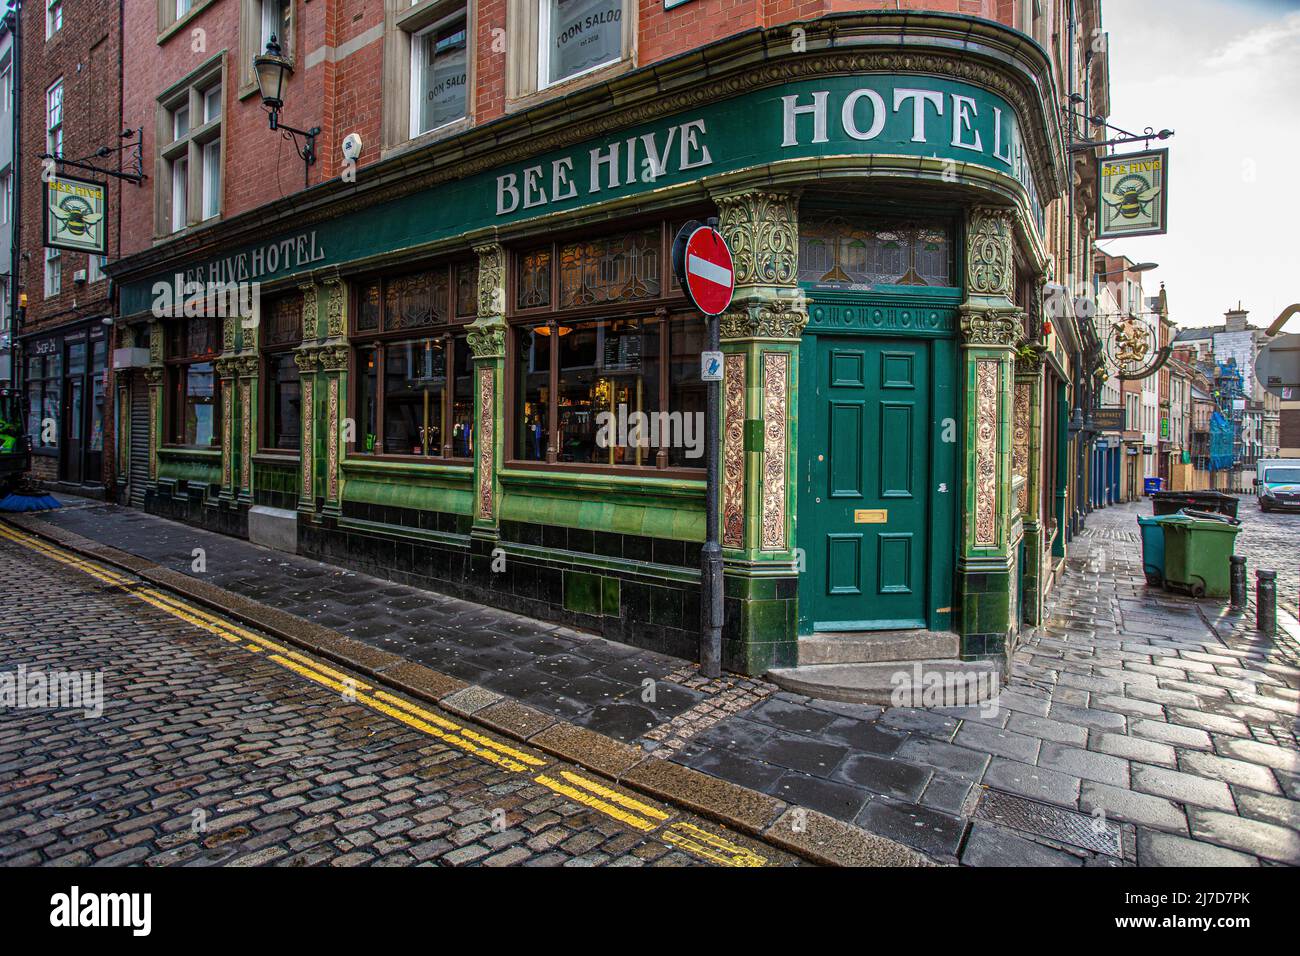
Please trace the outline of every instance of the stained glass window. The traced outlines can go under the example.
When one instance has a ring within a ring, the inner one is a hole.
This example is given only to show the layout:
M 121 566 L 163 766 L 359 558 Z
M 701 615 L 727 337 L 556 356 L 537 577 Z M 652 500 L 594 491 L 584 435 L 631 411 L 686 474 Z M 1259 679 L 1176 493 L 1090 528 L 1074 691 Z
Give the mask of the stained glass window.
M 952 242 L 949 228 L 941 222 L 898 221 L 886 222 L 832 215 L 820 216 L 814 214 L 803 217 L 800 223 L 800 281 L 815 288 L 863 290 L 882 285 L 922 286 L 953 286 Z
M 550 246 L 521 254 L 518 259 L 516 303 L 518 309 L 522 310 L 550 306 L 551 265 L 552 258 Z
M 562 308 L 651 298 L 660 296 L 660 228 L 654 227 L 621 236 L 567 244 L 561 247 L 559 265 L 559 304 Z
M 263 314 L 263 342 L 264 346 L 295 345 L 302 341 L 303 301 L 301 294 L 289 294 L 276 297 L 268 305 Z
M 406 329 L 423 327 L 447 321 L 449 314 L 448 302 L 449 282 L 448 270 L 444 267 L 428 272 L 423 272 L 387 280 L 385 284 L 384 311 L 384 326 L 386 330 Z
M 467 261 L 456 265 L 455 270 L 455 315 L 457 319 L 476 317 L 478 311 L 478 265 L 476 261 Z

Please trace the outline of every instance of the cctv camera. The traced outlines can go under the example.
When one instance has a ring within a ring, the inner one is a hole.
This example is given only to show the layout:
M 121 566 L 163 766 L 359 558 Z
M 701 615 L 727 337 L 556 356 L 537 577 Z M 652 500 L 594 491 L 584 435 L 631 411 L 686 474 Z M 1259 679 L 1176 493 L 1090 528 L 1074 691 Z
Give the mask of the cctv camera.
M 362 138 L 356 133 L 351 133 L 342 141 L 341 148 L 343 159 L 345 163 L 351 163 L 356 162 L 362 151 Z

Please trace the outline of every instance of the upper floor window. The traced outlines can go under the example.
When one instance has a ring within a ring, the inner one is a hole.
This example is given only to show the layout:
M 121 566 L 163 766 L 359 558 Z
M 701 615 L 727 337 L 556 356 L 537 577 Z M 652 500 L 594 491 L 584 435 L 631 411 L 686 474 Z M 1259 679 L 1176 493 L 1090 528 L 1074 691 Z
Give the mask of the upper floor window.
M 11 218 L 13 195 L 13 180 L 12 171 L 7 168 L 0 176 L 0 224 L 8 224 Z
M 12 70 L 11 64 L 7 59 L 0 69 L 0 111 L 8 112 L 11 107 L 13 93 Z
M 623 48 L 623 3 L 619 0 L 538 0 L 540 5 L 539 32 L 540 37 L 538 87 L 542 88 L 583 74 L 621 59 Z
M 63 0 L 46 0 L 46 38 L 50 39 L 63 27 Z
M 633 51 L 638 5 L 628 0 L 507 0 L 508 49 L 514 51 L 508 59 L 506 76 L 507 96 L 514 100 L 623 64 L 630 65 Z
M 252 65 L 253 58 L 265 51 L 271 36 L 275 36 L 283 55 L 292 62 L 294 55 L 294 39 L 293 0 L 242 0 L 240 75 L 240 95 L 250 90 L 257 84 Z
M 159 143 L 158 180 L 162 185 L 157 194 L 157 229 L 159 233 L 174 232 L 221 215 L 222 170 L 223 82 L 219 63 L 205 68 L 160 100 L 158 138 Z
M 45 247 L 44 294 L 46 298 L 61 294 L 61 257 L 59 248 Z
M 411 39 L 411 118 L 410 135 L 414 137 L 439 128 L 464 117 L 467 111 L 468 73 L 469 61 L 465 10 L 461 10 L 415 33 Z
M 883 285 L 905 286 L 950 287 L 954 285 L 953 248 L 950 227 L 941 221 L 874 221 L 863 218 L 811 213 L 800 218 L 799 280 L 815 288 L 853 290 L 863 290 Z
M 46 127 L 47 131 L 46 152 L 54 156 L 62 156 L 63 142 L 63 101 L 64 97 L 63 82 L 60 78 L 47 90 L 46 99 Z

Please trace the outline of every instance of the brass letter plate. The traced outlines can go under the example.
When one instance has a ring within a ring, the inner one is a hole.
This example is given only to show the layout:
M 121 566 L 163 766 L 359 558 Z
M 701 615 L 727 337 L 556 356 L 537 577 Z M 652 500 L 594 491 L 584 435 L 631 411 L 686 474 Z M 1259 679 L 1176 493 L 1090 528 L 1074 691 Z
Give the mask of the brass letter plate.
M 887 517 L 888 513 L 887 509 L 860 509 L 854 511 L 854 523 L 887 523 Z

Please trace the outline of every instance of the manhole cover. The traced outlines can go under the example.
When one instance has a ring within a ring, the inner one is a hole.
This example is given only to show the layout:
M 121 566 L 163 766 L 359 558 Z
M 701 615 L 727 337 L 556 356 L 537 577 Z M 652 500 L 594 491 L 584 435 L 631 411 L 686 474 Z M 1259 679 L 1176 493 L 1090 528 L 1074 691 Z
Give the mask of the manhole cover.
M 1044 837 L 1063 843 L 1116 857 L 1122 857 L 1120 828 L 1107 820 L 996 790 L 986 788 L 972 817 Z

